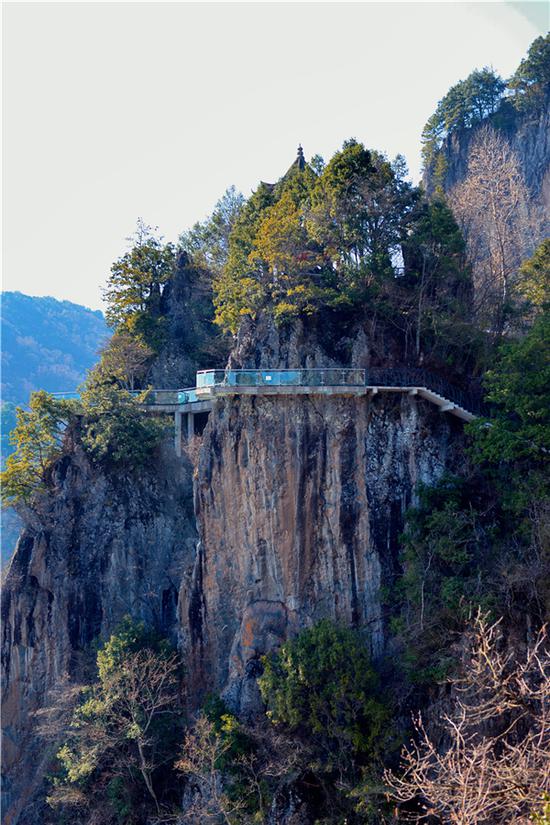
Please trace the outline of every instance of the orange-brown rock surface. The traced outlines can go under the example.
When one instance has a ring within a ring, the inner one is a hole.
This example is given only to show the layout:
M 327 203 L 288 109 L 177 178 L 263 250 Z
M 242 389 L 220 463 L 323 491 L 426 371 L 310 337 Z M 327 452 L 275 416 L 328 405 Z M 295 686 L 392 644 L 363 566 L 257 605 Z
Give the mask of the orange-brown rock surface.
M 252 711 L 257 704 L 255 681 L 262 656 L 295 631 L 323 617 L 367 628 L 373 656 L 380 654 L 384 646 L 385 620 L 381 599 L 381 584 L 389 584 L 397 569 L 397 539 L 417 482 L 433 483 L 451 462 L 460 426 L 425 402 L 407 396 L 381 393 L 374 397 L 235 397 L 217 402 L 204 436 L 196 482 L 196 513 L 200 542 L 191 590 L 182 598 L 182 626 L 188 625 L 190 664 L 196 690 L 224 689 L 226 698 L 238 712 Z

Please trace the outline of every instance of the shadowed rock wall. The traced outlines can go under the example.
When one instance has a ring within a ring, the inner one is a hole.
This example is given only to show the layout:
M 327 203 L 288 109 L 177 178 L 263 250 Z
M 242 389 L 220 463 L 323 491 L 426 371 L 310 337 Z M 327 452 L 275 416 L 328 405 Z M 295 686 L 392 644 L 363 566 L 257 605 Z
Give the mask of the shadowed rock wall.
M 36 737 L 37 720 L 32 714 L 48 700 L 48 693 L 66 673 L 75 683 L 87 676 L 93 656 L 92 641 L 108 636 L 125 614 L 141 617 L 176 640 L 179 634 L 177 619 L 178 590 L 192 566 L 196 540 L 193 521 L 190 465 L 176 461 L 170 444 L 152 467 L 137 477 L 95 471 L 79 448 L 56 465 L 54 494 L 42 498 L 37 509 L 27 517 L 27 526 L 21 535 L 7 574 L 2 600 L 3 714 L 5 729 L 3 746 L 4 794 L 4 823 L 41 822 L 40 808 L 29 802 L 42 778 L 48 744 Z

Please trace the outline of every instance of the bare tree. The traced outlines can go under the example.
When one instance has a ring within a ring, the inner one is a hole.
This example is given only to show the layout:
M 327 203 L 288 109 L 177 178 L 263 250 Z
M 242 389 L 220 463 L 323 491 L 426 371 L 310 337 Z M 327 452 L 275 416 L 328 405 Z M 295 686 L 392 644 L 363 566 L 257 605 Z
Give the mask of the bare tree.
M 187 776 L 189 784 L 184 805 L 185 810 L 180 823 L 224 823 L 228 825 L 248 825 L 266 823 L 269 817 L 269 799 L 266 793 L 268 787 L 274 797 L 278 789 L 296 779 L 311 762 L 312 753 L 296 738 L 276 730 L 273 725 L 264 723 L 252 728 L 237 723 L 240 734 L 247 743 L 247 747 L 238 752 L 232 752 L 235 742 L 229 737 L 218 731 L 213 723 L 202 713 L 185 737 L 182 757 L 176 764 L 176 768 Z M 237 776 L 239 780 L 239 794 L 231 794 L 231 783 Z M 247 789 L 246 799 L 242 792 L 243 787 Z
M 486 124 L 479 130 L 470 147 L 466 178 L 452 190 L 448 199 L 466 239 L 468 256 L 473 268 L 477 316 L 499 334 L 503 331 L 505 306 L 510 299 L 513 280 L 522 261 L 532 248 L 532 230 L 528 196 L 518 158 L 507 140 Z
M 188 795 L 182 822 L 224 823 L 231 825 L 242 820 L 245 810 L 245 806 L 243 800 L 232 800 L 225 787 L 221 767 L 233 744 L 230 739 L 217 732 L 214 724 L 202 713 L 185 737 L 182 757 L 175 764 L 175 768 L 192 780 L 193 785 Z
M 123 387 L 129 391 L 134 391 L 137 381 L 144 377 L 154 357 L 154 352 L 145 343 L 129 333 L 124 331 L 117 331 L 100 352 L 102 369 L 111 375 L 119 379 Z
M 532 823 L 537 815 L 545 816 L 545 806 L 550 800 L 550 657 L 548 636 L 544 627 L 521 662 L 511 653 L 503 653 L 499 648 L 499 622 L 490 625 L 480 613 L 474 622 L 471 654 L 463 676 L 453 682 L 457 698 L 455 712 L 442 718 L 446 744 L 439 748 L 431 738 L 420 717 L 416 721 L 416 740 L 403 750 L 401 776 L 387 770 L 385 775 L 390 797 L 401 803 L 416 804 L 417 813 L 402 813 L 403 818 L 419 822 L 430 816 L 441 822 L 459 825 L 492 825 L 496 823 Z
M 58 753 L 58 757 L 64 764 L 68 780 L 55 786 L 48 800 L 52 806 L 91 804 L 84 798 L 80 798 L 78 787 L 82 780 L 98 776 L 98 787 L 114 777 L 123 777 L 132 784 L 140 776 L 157 812 L 161 811 L 153 779 L 156 770 L 172 758 L 166 751 L 166 734 L 169 724 L 180 712 L 178 685 L 179 658 L 176 654 L 160 655 L 153 650 L 146 648 L 125 655 L 116 666 L 100 669 L 100 682 L 89 691 L 85 703 L 76 709 L 63 747 Z M 95 799 L 93 786 L 88 795 Z

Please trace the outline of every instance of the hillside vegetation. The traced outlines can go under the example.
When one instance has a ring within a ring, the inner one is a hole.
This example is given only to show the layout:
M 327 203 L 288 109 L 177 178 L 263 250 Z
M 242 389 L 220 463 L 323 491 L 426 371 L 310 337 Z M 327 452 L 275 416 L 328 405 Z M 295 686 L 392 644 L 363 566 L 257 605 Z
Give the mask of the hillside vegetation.
M 112 334 L 76 405 L 37 392 L 17 421 L 15 450 L 2 477 L 7 498 L 38 513 L 46 497 L 55 498 L 65 464 L 76 451 L 99 473 L 119 479 L 132 491 L 138 473 L 151 472 L 163 438 L 162 423 L 145 418 L 129 388 L 144 390 L 168 350 L 217 366 L 245 328 L 251 338 L 263 327 L 282 335 L 295 329 L 315 330 L 322 346 L 343 365 L 350 365 L 353 333 L 369 334 L 371 363 L 428 368 L 446 379 L 483 392 L 486 414 L 452 434 L 461 457 L 433 485 L 418 484 L 403 525 L 395 515 L 396 558 L 388 560 L 382 600 L 385 652 L 371 656 L 370 627 L 353 620 L 349 628 L 318 615 L 306 626 L 285 625 L 286 639 L 278 639 L 269 601 L 262 633 L 271 643 L 267 654 L 249 661 L 260 712 L 241 715 L 230 693 L 210 695 L 191 681 L 191 665 L 136 611 L 91 648 L 78 652 L 87 661 L 86 682 L 67 691 L 52 706 L 46 733 L 51 753 L 44 821 L 96 825 L 147 825 L 162 822 L 231 825 L 359 825 L 408 822 L 472 825 L 550 823 L 550 646 L 545 625 L 550 619 L 550 300 L 550 243 L 532 234 L 508 255 L 504 242 L 511 231 L 523 237 L 519 212 L 477 227 L 477 248 L 467 230 L 477 219 L 479 203 L 438 191 L 431 197 L 408 181 L 405 165 L 350 138 L 326 163 L 317 155 L 308 164 L 301 150 L 289 170 L 274 184 L 261 183 L 247 200 L 228 189 L 208 220 L 183 233 L 178 246 L 164 243 L 156 231 L 140 222 L 129 249 L 113 264 L 106 288 Z M 548 41 L 540 37 L 507 85 L 488 70 L 476 72 L 441 102 L 424 135 L 427 163 L 435 163 L 447 132 L 518 108 L 539 107 L 547 92 Z M 521 184 L 517 167 L 495 152 L 489 183 L 501 174 L 505 195 Z M 205 609 L 191 600 L 188 617 L 182 614 L 177 640 L 194 634 Z M 357 489 L 344 488 L 341 521 L 353 533 Z M 220 493 L 211 484 L 211 467 L 200 459 L 192 469 L 212 501 Z M 203 557 L 198 550 L 199 566 L 183 574 L 198 587 L 215 554 Z M 229 428 L 239 429 L 232 401 L 223 402 Z M 307 551 L 294 562 L 309 588 Z M 230 671 L 242 650 L 236 644 L 223 668 Z M 217 463 L 223 460 L 216 432 L 211 442 Z M 327 552 L 321 539 L 311 555 Z M 179 299 L 178 325 L 171 313 Z

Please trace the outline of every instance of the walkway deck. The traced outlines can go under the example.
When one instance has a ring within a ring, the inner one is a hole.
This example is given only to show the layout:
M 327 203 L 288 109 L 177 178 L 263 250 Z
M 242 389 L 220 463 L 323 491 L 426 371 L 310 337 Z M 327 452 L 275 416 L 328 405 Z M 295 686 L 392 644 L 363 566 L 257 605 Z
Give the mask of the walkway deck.
M 197 372 L 196 399 L 212 399 L 219 396 L 243 394 L 248 395 L 346 395 L 350 396 L 373 395 L 379 392 L 404 392 L 422 397 L 463 420 L 472 421 L 481 411 L 481 402 L 474 394 L 463 391 L 437 376 L 421 369 L 327 369 L 278 370 L 210 370 Z
M 463 391 L 436 375 L 424 370 L 412 368 L 366 369 L 325 369 L 272 370 L 206 370 L 197 372 L 196 387 L 182 389 L 151 389 L 144 405 L 149 412 L 173 414 L 175 423 L 175 446 L 177 455 L 181 455 L 184 424 L 187 437 L 192 437 L 195 431 L 194 418 L 196 414 L 209 412 L 217 398 L 238 395 L 271 396 L 281 395 L 358 396 L 373 396 L 382 392 L 402 393 L 423 398 L 437 406 L 441 412 L 447 412 L 467 422 L 483 412 L 481 400 L 475 394 Z M 79 398 L 77 393 L 56 393 L 57 397 Z

